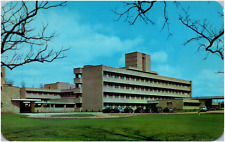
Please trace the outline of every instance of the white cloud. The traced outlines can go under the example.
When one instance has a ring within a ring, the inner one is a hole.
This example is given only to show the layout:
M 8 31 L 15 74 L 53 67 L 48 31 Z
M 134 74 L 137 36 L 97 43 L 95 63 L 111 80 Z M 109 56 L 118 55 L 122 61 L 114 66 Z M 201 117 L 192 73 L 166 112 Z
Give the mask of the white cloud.
M 104 31 L 105 27 L 101 25 L 89 23 L 81 24 L 80 20 L 80 16 L 78 12 L 73 12 L 73 13 L 66 11 L 50 11 L 49 9 L 48 13 L 39 13 L 37 20 L 38 22 L 35 24 L 37 27 L 42 25 L 40 21 L 44 21 L 44 23 L 48 23 L 49 27 L 48 32 L 51 33 L 54 31 L 59 35 L 50 42 L 48 47 L 53 49 L 57 51 L 62 47 L 66 48 L 70 48 L 70 50 L 64 54 L 68 57 L 67 58 L 56 60 L 48 65 L 48 63 L 42 64 L 31 63 L 31 64 L 23 66 L 22 68 L 18 69 L 18 72 L 14 71 L 10 72 L 10 78 L 14 78 L 15 82 L 20 85 L 21 80 L 24 80 L 27 85 L 30 86 L 37 84 L 44 83 L 51 83 L 57 81 L 61 81 L 73 83 L 73 67 L 81 67 L 87 64 L 92 64 L 95 60 L 96 64 L 100 62 L 100 57 L 106 57 L 113 56 L 117 53 L 121 53 L 138 46 L 143 40 L 139 37 L 131 39 L 122 39 L 118 36 L 110 33 L 102 33 L 99 31 Z M 18 78 L 17 76 L 21 76 Z M 118 62 L 118 60 L 115 61 Z
M 159 65 L 154 67 L 152 70 L 158 72 L 159 75 L 170 77 L 182 79 L 184 79 L 183 71 L 180 67 L 176 66 L 172 66 L 167 64 L 161 64 Z
M 205 69 L 201 69 L 196 78 L 193 79 L 193 93 L 197 96 L 219 96 L 224 95 L 224 74 L 220 74 L 216 73 L 216 70 Z M 202 92 L 205 92 L 203 95 Z
M 152 54 L 151 55 L 151 60 L 154 62 L 167 62 L 168 54 L 164 51 L 158 51 L 160 52 L 155 52 Z

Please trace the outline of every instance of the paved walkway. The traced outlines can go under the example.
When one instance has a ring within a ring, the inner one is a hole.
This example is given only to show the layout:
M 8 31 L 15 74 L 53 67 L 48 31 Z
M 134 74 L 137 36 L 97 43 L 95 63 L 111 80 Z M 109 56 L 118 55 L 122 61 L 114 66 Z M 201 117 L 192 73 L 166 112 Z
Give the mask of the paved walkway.
M 93 112 L 75 112 L 73 113 L 20 113 L 23 117 L 28 118 L 34 118 L 51 119 L 99 119 L 116 118 L 125 118 L 140 115 L 162 115 L 171 114 L 169 115 L 178 114 L 194 114 L 198 115 L 198 112 L 185 112 L 167 113 L 111 113 Z M 90 114 L 95 115 L 92 117 L 57 117 L 57 115 L 73 115 L 76 114 Z M 221 111 L 213 111 L 201 112 L 201 114 L 223 114 L 224 112 L 224 110 L 219 110 Z M 52 117 L 53 116 L 55 117 Z

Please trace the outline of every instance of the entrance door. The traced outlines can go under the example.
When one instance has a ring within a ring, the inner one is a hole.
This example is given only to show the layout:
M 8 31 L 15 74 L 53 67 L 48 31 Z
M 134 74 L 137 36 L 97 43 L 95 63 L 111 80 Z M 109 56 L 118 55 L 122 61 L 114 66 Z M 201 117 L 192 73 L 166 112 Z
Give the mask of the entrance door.
M 28 103 L 20 102 L 20 113 L 31 113 L 31 110 L 30 103 Z

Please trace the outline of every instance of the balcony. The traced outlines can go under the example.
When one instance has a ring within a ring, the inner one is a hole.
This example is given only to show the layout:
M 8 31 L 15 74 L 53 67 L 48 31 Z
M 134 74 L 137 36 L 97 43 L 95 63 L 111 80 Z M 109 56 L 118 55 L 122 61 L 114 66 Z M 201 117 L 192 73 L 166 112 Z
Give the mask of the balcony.
M 171 93 L 151 91 L 141 90 L 124 89 L 119 88 L 105 87 L 103 88 L 103 92 L 119 93 L 124 94 L 134 94 L 145 95 L 160 96 L 175 97 L 190 97 L 190 95 L 188 94 L 184 95 L 184 94 Z
M 104 97 L 103 100 L 104 103 L 147 103 L 148 100 L 146 99 L 141 99 L 131 98 L 127 99 L 126 97 L 124 98 L 108 98 Z
M 82 103 L 82 97 L 77 98 L 73 97 L 74 98 L 68 97 L 62 97 L 61 99 L 53 100 L 50 101 L 53 102 L 58 102 L 71 103 Z
M 48 94 L 44 93 L 46 94 L 40 93 L 34 93 L 36 94 L 32 93 L 27 93 L 25 96 L 25 98 L 31 98 L 46 99 L 60 99 L 61 98 L 59 94 Z
M 74 78 L 74 84 L 78 83 L 82 83 L 82 79 L 80 78 Z
M 117 78 L 108 77 L 104 77 L 103 80 L 103 81 L 108 82 L 119 83 L 123 84 L 127 84 L 137 86 L 137 85 L 139 86 L 154 87 L 168 89 L 180 90 L 185 91 L 191 91 L 191 88 L 186 86 L 180 86 L 172 85 L 168 85 L 160 83 L 152 82 L 140 81 L 142 80 L 137 81 L 133 79 L 129 79 L 129 80 Z
M 74 74 L 82 74 L 82 68 L 74 68 Z
M 82 88 L 75 88 L 70 90 L 74 91 L 72 92 L 75 93 L 82 93 Z

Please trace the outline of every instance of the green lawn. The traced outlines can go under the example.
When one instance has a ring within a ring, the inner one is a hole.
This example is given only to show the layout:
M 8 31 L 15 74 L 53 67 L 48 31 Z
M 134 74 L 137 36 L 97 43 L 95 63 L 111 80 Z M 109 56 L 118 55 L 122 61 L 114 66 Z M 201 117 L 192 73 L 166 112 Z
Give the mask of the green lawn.
M 15 141 L 35 141 L 33 140 L 42 141 L 86 141 L 90 140 L 95 141 L 134 141 L 169 140 L 180 140 L 184 141 L 207 140 L 214 140 L 221 136 L 223 132 L 224 126 L 224 114 L 201 114 L 200 118 L 197 114 L 167 115 L 148 115 L 138 116 L 127 118 L 105 119 L 40 119 L 20 118 L 20 115 L 14 114 L 2 114 L 1 122 L 2 126 L 2 133 L 8 140 Z

